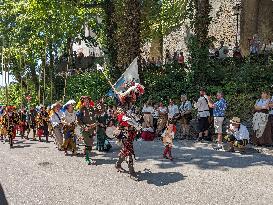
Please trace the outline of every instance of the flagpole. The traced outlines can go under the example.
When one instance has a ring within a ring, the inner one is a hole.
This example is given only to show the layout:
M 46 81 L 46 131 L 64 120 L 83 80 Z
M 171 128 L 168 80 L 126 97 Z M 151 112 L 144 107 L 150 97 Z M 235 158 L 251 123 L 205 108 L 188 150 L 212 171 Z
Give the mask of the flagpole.
M 113 90 L 117 95 L 118 93 L 118 92 L 115 88 L 114 86 L 108 78 L 106 74 L 101 70 L 102 73 L 105 77 L 108 82 L 111 86 Z

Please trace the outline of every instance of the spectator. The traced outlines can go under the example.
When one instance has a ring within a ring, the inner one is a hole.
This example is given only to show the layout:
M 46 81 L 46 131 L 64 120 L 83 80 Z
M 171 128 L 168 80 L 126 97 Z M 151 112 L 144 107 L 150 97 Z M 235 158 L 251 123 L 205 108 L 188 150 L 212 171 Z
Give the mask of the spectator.
M 181 104 L 179 108 L 179 109 L 181 116 L 180 123 L 182 130 L 182 139 L 186 138 L 187 139 L 191 138 L 190 137 L 190 122 L 192 118 L 192 113 L 191 115 L 192 110 L 192 106 L 191 102 L 187 100 L 187 96 L 183 94 L 182 96 L 181 94 Z
M 174 52 L 173 58 L 173 62 L 176 63 L 178 62 L 178 53 L 176 52 Z
M 159 56 L 156 61 L 156 65 L 157 67 L 161 67 L 162 63 L 161 58 Z
M 153 114 L 152 112 L 153 120 L 153 126 L 154 130 L 157 130 L 158 119 L 159 117 L 158 104 L 155 104 L 154 107 Z
M 263 91 L 261 95 L 261 99 L 257 100 L 255 106 L 255 113 L 253 117 L 253 127 L 254 133 L 253 138 L 252 140 L 255 145 L 272 145 L 273 143 L 272 135 L 271 131 L 270 122 L 268 122 L 269 112 L 270 99 L 267 92 Z
M 210 115 L 208 102 L 208 98 L 204 89 L 202 87 L 200 90 L 200 96 L 198 100 L 195 104 L 194 106 L 198 111 L 197 118 L 198 116 L 198 121 L 199 135 L 197 139 L 197 141 L 202 141 L 204 136 L 204 138 L 206 138 L 208 137 L 208 133 L 209 123 L 208 118 Z
M 144 105 L 144 106 L 142 110 L 144 122 L 143 124 L 143 128 L 152 128 L 153 126 L 153 118 L 152 114 L 154 111 L 153 107 L 149 101 L 145 104 Z
M 209 58 L 211 59 L 215 59 L 216 55 L 216 51 L 218 55 L 216 56 L 219 57 L 219 51 L 216 49 L 215 48 L 214 44 L 212 44 L 209 49 Z
M 220 41 L 220 47 L 218 48 L 219 54 L 219 59 L 225 59 L 228 55 L 229 50 L 227 46 L 224 46 L 224 41 Z
M 214 103 L 209 99 L 209 104 L 213 109 L 214 122 L 215 134 L 216 132 L 218 136 L 216 137 L 218 138 L 217 142 L 218 142 L 216 147 L 214 148 L 218 150 L 223 149 L 222 142 L 223 124 L 225 116 L 225 112 L 227 108 L 227 104 L 225 99 L 223 98 L 223 94 L 222 92 L 218 92 L 217 95 L 217 99 L 218 101 Z
M 162 102 L 159 103 L 158 112 L 159 116 L 157 126 L 156 135 L 159 135 L 166 126 L 168 118 L 167 109 L 163 104 Z
M 228 134 L 226 138 L 226 139 L 230 145 L 230 150 L 229 148 L 228 152 L 235 152 L 234 147 L 236 147 L 240 149 L 240 153 L 244 153 L 245 151 L 245 146 L 248 144 L 249 140 L 249 133 L 246 127 L 240 122 L 240 118 L 236 117 L 233 117 L 231 121 L 230 121 L 231 123 L 227 132 Z
M 169 100 L 168 113 L 168 120 L 172 120 L 179 114 L 179 110 L 177 105 L 175 105 L 173 100 L 171 99 Z
M 167 48 L 166 50 L 166 54 L 164 55 L 166 55 L 165 60 L 165 64 L 167 64 L 171 63 L 172 60 L 170 52 Z
M 157 65 L 156 64 L 156 62 L 155 57 L 152 57 L 151 64 L 153 66 Z
M 260 41 L 257 34 L 256 34 L 254 35 L 253 35 L 252 39 L 249 40 L 250 50 L 250 54 L 253 55 L 258 55 L 260 51 Z
M 180 52 L 180 54 L 178 58 L 178 62 L 181 67 L 183 67 L 185 63 L 185 61 L 183 53 L 184 52 Z
M 238 43 L 236 41 L 235 46 L 233 50 L 233 58 L 236 59 L 241 60 L 242 58 L 241 50 Z

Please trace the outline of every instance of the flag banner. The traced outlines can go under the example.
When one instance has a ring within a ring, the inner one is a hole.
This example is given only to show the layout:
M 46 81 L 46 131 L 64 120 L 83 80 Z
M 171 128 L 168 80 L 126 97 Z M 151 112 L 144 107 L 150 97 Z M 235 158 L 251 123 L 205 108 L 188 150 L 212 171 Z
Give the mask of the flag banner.
M 115 88 L 117 92 L 123 92 L 125 91 L 125 87 L 124 84 L 134 81 L 135 83 L 139 83 L 140 82 L 138 70 L 138 64 L 137 62 L 138 58 L 136 57 L 130 65 L 122 75 L 117 81 L 114 85 L 114 89 Z M 107 94 L 107 96 L 116 96 L 112 88 Z

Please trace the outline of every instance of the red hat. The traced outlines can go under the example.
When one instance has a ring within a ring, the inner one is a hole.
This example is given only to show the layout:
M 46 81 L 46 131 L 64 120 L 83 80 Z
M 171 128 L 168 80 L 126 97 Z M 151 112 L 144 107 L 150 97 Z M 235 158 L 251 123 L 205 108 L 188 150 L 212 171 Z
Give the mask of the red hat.
M 95 103 L 91 100 L 91 97 L 87 96 L 81 96 L 80 100 L 82 104 L 84 100 L 87 99 L 90 101 L 90 106 L 93 107 L 94 107 Z

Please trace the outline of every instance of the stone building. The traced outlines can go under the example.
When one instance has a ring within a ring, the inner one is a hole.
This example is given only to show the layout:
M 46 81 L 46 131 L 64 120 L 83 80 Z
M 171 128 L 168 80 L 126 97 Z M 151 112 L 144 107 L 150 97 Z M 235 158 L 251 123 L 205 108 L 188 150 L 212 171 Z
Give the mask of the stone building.
M 273 0 L 210 0 L 212 8 L 211 14 L 212 20 L 209 31 L 209 36 L 214 36 L 216 40 L 215 47 L 219 47 L 219 41 L 224 40 L 226 45 L 231 49 L 234 47 L 236 40 L 236 34 L 239 43 L 244 55 L 248 55 L 249 40 L 254 34 L 258 34 L 258 35 L 263 43 L 267 39 L 273 39 Z M 170 50 L 172 55 L 175 51 L 182 51 L 186 52 L 187 48 L 185 42 L 190 32 L 187 30 L 187 26 L 186 24 L 171 33 L 163 39 L 163 56 L 166 49 Z M 158 48 L 160 47 L 153 43 L 152 42 L 150 52 L 150 57 L 157 57 L 159 54 L 158 49 L 155 49 L 154 46 Z M 235 14 L 234 7 L 236 4 L 240 4 L 242 8 L 238 17 L 238 36 L 237 33 L 237 18 Z

